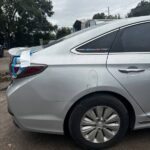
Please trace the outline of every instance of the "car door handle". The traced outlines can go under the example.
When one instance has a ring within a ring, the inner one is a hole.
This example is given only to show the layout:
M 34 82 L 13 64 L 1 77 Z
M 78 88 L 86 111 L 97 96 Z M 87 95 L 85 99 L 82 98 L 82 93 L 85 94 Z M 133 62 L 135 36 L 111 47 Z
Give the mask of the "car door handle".
M 120 69 L 118 70 L 122 73 L 135 73 L 133 72 L 137 73 L 144 72 L 146 70 L 144 69 L 133 68 L 129 68 L 127 69 Z

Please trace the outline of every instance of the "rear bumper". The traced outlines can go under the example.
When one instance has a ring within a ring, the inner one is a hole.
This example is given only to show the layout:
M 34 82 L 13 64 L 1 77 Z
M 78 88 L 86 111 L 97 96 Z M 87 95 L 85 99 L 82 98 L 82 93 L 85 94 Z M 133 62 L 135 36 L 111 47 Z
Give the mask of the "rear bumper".
M 45 101 L 41 96 L 37 95 L 33 89 L 31 90 L 29 85 L 26 90 L 26 86 L 24 85 L 18 88 L 18 84 L 14 83 L 8 87 L 7 91 L 8 111 L 12 117 L 15 125 L 23 130 L 34 132 L 48 133 L 57 134 L 64 134 L 63 128 L 64 118 L 61 116 L 64 109 L 65 102 L 49 101 Z
M 8 104 L 8 109 L 7 109 L 9 114 L 12 116 L 13 121 L 14 125 L 18 128 L 21 128 L 19 124 L 15 118 L 15 117 Z
M 10 109 L 9 105 L 8 108 L 8 112 L 11 116 L 15 116 L 14 115 Z
M 9 105 L 8 108 L 8 113 L 12 116 L 14 125 L 18 128 L 20 128 L 20 127 L 14 116 L 14 115 L 10 109 Z

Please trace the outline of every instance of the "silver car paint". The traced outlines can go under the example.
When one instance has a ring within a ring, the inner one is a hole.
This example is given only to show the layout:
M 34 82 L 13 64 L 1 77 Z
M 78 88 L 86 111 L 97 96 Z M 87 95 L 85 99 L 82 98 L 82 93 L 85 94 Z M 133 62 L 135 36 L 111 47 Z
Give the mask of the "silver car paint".
M 150 53 L 119 53 L 117 54 L 110 54 L 108 58 L 108 68 L 113 75 L 124 87 L 133 97 L 141 107 L 147 115 L 150 115 L 150 102 L 149 104 L 150 93 L 149 88 L 150 90 L 150 79 L 149 81 L 150 73 Z M 131 67 L 136 67 L 139 69 L 144 70 L 140 72 L 122 73 L 118 70 L 120 69 L 127 69 Z
M 78 100 L 84 96 L 94 92 L 99 92 L 104 91 L 113 92 L 121 95 L 127 99 L 130 103 L 134 109 L 136 115 L 136 119 L 134 129 L 137 129 L 146 127 L 150 127 L 150 120 L 147 116 L 148 110 L 147 106 L 142 107 L 143 103 L 140 102 L 140 98 L 137 94 L 137 99 L 124 87 L 120 81 L 116 80 L 116 76 L 119 76 L 117 70 L 124 65 L 126 67 L 128 66 L 124 60 L 122 55 L 120 59 L 117 55 L 108 55 L 108 53 L 102 54 L 91 54 L 89 55 L 76 53 L 75 48 L 82 44 L 86 42 L 94 39 L 104 34 L 113 30 L 119 29 L 120 27 L 139 22 L 150 20 L 150 17 L 138 17 L 140 18 L 124 19 L 119 21 L 115 21 L 104 26 L 95 28 L 86 32 L 73 37 L 67 39 L 57 44 L 36 53 L 31 56 L 31 63 L 40 64 L 47 64 L 49 67 L 45 71 L 38 75 L 21 79 L 15 80 L 12 85 L 11 84 L 7 91 L 8 102 L 8 106 L 11 111 L 14 115 L 14 119 L 19 125 L 22 129 L 41 132 L 48 132 L 52 133 L 63 134 L 63 127 L 65 118 L 67 114 L 70 109 Z M 147 59 L 144 59 L 143 63 L 147 61 L 149 56 L 147 56 Z M 130 54 L 127 56 L 132 57 L 132 55 Z M 133 61 L 137 61 L 136 57 Z M 108 58 L 108 66 L 106 64 Z M 144 76 L 147 77 L 148 73 Z M 123 63 L 122 65 L 118 62 Z M 131 83 L 132 76 L 130 80 Z M 129 80 L 124 80 L 127 82 Z M 140 62 L 142 62 L 142 58 Z

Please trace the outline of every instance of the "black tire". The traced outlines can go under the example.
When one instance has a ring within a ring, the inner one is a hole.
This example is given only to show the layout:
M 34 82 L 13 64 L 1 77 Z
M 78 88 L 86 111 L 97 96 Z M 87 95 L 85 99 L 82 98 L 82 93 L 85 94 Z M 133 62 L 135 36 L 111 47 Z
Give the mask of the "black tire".
M 102 94 L 95 94 L 95 95 L 88 97 L 85 98 L 78 104 L 76 106 L 73 110 L 70 117 L 69 122 L 69 131 L 71 136 L 76 143 L 81 147 L 87 150 L 87 149 L 92 150 L 98 150 L 102 149 L 107 148 L 115 144 L 121 140 L 125 135 L 128 129 L 129 123 L 129 117 L 128 112 L 125 106 L 115 97 L 110 95 Z M 120 127 L 117 134 L 110 140 L 106 142 L 97 144 L 90 142 L 83 137 L 81 132 L 80 129 L 80 124 L 81 120 L 85 113 L 93 107 L 95 107 L 96 106 L 107 106 L 114 109 L 118 114 L 120 119 Z

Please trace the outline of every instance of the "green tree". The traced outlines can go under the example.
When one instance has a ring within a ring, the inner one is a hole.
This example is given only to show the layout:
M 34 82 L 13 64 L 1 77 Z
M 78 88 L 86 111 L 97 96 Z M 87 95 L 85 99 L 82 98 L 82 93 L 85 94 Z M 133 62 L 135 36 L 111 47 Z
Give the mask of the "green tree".
M 111 15 L 107 16 L 106 19 L 121 19 L 121 18 L 120 14 L 116 14 L 118 15 L 113 15 L 115 16 Z
M 111 15 L 107 16 L 109 15 L 105 15 L 105 13 L 98 13 L 94 15 L 93 18 L 94 19 L 121 19 L 120 14 L 114 15 L 115 16 Z
M 4 34 L 4 40 L 11 44 L 10 46 L 23 46 L 27 45 L 31 46 L 37 44 L 34 39 L 34 35 L 41 34 L 40 38 L 45 37 L 46 37 L 50 38 L 53 31 L 57 30 L 57 26 L 53 26 L 52 24 L 48 22 L 47 17 L 51 17 L 52 16 L 54 12 L 52 10 L 53 8 L 51 0 L 1 0 L 0 3 L 0 22 L 2 23 L 0 26 L 0 34 Z M 38 41 L 39 43 L 39 39 L 35 39 Z
M 56 38 L 58 39 L 68 35 L 71 34 L 71 29 L 67 27 L 61 27 L 63 28 L 59 28 L 56 33 Z
M 141 16 L 150 15 L 150 2 L 143 0 L 138 4 L 138 5 L 127 14 L 127 17 L 132 17 Z
M 103 13 L 98 13 L 94 15 L 93 18 L 94 19 L 106 19 L 106 15 Z

